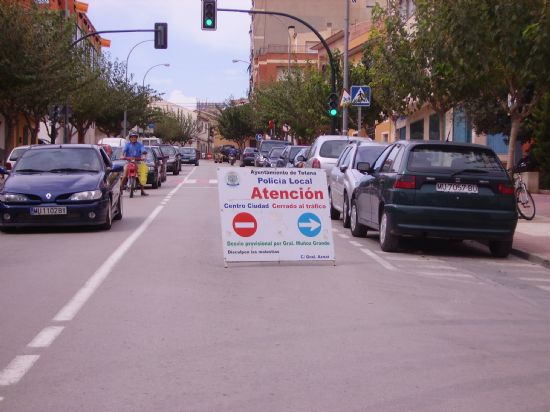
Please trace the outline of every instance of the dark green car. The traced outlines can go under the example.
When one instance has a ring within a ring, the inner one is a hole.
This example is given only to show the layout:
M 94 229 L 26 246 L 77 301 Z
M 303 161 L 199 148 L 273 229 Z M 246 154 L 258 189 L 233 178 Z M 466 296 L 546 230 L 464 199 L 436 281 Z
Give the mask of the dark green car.
M 517 220 L 516 203 L 513 184 L 495 153 L 488 147 L 474 144 L 420 141 L 399 141 L 387 147 L 373 165 L 367 163 L 359 164 L 358 169 L 368 172 L 353 193 L 351 211 L 351 231 L 354 236 L 365 236 L 368 229 L 379 230 L 381 250 L 389 252 L 397 250 L 401 237 L 419 237 L 484 240 L 488 242 L 492 255 L 496 257 L 505 257 L 510 253 Z

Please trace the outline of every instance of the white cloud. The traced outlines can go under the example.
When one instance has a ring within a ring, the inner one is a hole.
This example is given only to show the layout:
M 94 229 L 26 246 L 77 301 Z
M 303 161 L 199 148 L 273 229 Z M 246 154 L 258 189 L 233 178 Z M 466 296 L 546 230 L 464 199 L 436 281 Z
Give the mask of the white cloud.
M 193 105 L 195 105 L 197 101 L 197 97 L 187 96 L 185 95 L 182 90 L 181 90 L 176 89 L 171 91 L 165 99 L 166 100 L 172 103 L 173 103 L 187 107 Z

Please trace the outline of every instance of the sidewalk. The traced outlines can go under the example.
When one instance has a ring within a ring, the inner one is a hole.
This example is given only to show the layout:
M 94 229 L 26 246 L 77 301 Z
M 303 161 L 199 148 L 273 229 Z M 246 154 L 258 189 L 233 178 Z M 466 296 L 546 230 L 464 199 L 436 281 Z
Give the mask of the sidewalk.
M 532 194 L 536 208 L 536 214 L 534 219 L 530 221 L 519 219 L 514 238 L 512 254 L 544 266 L 550 268 L 550 194 Z

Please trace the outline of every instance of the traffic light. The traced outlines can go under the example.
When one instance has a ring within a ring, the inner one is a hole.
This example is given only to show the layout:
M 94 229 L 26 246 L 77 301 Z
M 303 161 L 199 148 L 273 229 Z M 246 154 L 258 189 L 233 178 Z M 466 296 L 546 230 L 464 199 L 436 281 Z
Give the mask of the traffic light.
M 328 113 L 330 117 L 336 117 L 338 114 L 338 96 L 336 93 L 332 93 L 329 95 L 328 108 Z
M 202 30 L 216 30 L 217 1 L 218 0 L 202 0 L 202 22 L 201 26 Z
M 167 29 L 168 31 L 167 23 L 155 23 L 154 28 L 154 45 L 155 49 L 167 49 Z

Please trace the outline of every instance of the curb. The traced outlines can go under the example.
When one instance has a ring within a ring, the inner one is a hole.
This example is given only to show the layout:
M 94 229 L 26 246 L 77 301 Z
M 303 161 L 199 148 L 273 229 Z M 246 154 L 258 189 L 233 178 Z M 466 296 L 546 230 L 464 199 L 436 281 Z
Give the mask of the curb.
M 550 260 L 541 257 L 521 250 L 512 248 L 511 254 L 512 254 L 518 257 L 529 261 L 540 265 L 548 269 L 550 269 Z

